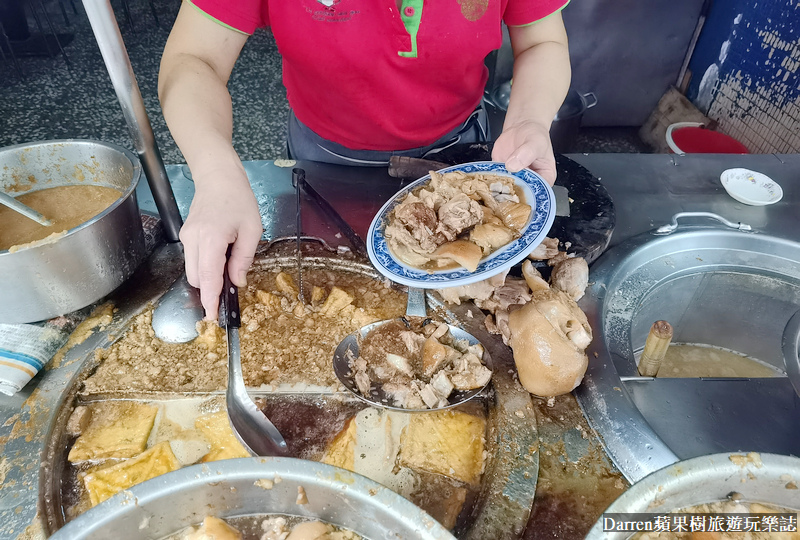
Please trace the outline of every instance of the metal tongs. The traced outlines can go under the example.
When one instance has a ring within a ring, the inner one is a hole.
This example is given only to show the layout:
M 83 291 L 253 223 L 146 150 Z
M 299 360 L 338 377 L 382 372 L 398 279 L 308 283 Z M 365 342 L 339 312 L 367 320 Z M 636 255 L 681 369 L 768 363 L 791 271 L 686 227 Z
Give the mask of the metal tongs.
M 300 168 L 292 168 L 292 183 L 296 191 L 296 261 L 298 280 L 298 299 L 301 304 L 305 304 L 304 297 L 304 291 L 302 273 L 302 262 L 301 239 L 302 230 L 301 197 L 302 185 L 305 181 L 305 171 Z
M 288 448 L 284 439 L 276 427 L 256 405 L 249 396 L 244 383 L 241 363 L 239 333 L 240 319 L 238 289 L 230 279 L 226 262 L 223 278 L 224 280 L 220 303 L 219 323 L 226 331 L 228 355 L 228 380 L 226 396 L 227 411 L 232 429 L 237 438 L 249 452 L 258 456 L 288 456 Z M 227 257 L 229 258 L 231 250 L 229 245 Z

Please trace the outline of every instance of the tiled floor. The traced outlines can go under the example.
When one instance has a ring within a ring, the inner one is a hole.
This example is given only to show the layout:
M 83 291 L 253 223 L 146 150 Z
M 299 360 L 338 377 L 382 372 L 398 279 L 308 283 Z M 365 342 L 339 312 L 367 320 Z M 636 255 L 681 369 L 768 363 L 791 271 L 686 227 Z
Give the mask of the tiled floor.
M 78 14 L 73 13 L 70 1 L 64 0 L 70 25 L 66 25 L 57 0 L 47 2 L 50 17 L 59 32 L 71 32 L 75 38 L 64 48 L 71 62 L 69 67 L 62 57 L 20 59 L 26 78 L 20 79 L 9 61 L 0 61 L 0 147 L 27 142 L 66 138 L 90 138 L 115 143 L 132 150 L 131 138 L 92 31 L 80 2 L 74 1 Z M 288 110 L 284 88 L 280 80 L 280 59 L 273 41 L 265 31 L 258 31 L 247 43 L 234 69 L 229 85 L 232 94 L 234 115 L 234 146 L 243 160 L 273 159 L 281 156 L 284 149 L 285 126 Z M 148 0 L 128 0 L 134 23 L 133 29 L 126 22 L 121 0 L 112 1 L 164 163 L 183 163 L 183 158 L 166 128 L 157 97 L 157 73 L 162 50 L 179 5 L 177 0 L 153 0 L 160 25 L 156 25 Z M 581 131 L 575 150 L 581 152 L 646 152 L 650 150 L 639 139 L 634 128 L 588 128 Z M 29 26 L 37 30 L 32 19 Z

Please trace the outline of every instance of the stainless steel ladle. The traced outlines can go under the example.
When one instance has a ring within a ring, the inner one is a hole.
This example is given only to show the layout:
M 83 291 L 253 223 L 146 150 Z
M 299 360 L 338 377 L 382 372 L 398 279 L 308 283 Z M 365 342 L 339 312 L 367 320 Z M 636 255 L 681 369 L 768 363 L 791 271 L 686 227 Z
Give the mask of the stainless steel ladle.
M 354 380 L 354 373 L 350 363 L 360 356 L 360 343 L 373 329 L 393 321 L 393 318 L 369 324 L 350 334 L 343 339 L 334 351 L 333 364 L 334 371 L 342 384 L 357 397 L 373 405 L 383 408 L 406 412 L 419 412 L 445 409 L 450 408 L 470 400 L 482 392 L 488 384 L 482 387 L 466 391 L 453 391 L 448 398 L 447 405 L 433 409 L 427 408 L 416 409 L 400 407 L 393 404 L 393 399 L 383 391 L 381 383 L 372 382 L 369 395 L 365 395 L 360 392 Z M 406 317 L 427 317 L 425 290 L 409 287 L 407 304 Z M 455 340 L 465 340 L 471 345 L 480 344 L 479 340 L 471 334 L 456 326 L 448 324 L 449 331 Z M 483 363 L 488 369 L 493 370 L 491 358 L 484 346 Z
M 196 328 L 197 322 L 203 319 L 204 311 L 200 298 L 200 291 L 189 284 L 184 273 L 167 291 L 161 298 L 153 313 L 152 320 L 152 326 L 156 336 L 163 341 L 170 343 L 186 343 L 199 336 Z
M 40 213 L 17 200 L 6 193 L 0 192 L 0 204 L 1 204 L 44 226 L 48 226 L 52 225 L 52 222 Z
M 238 289 L 231 281 L 228 275 L 226 263 L 223 288 L 220 305 L 219 323 L 226 331 L 228 354 L 228 382 L 226 394 L 226 404 L 230 423 L 237 438 L 252 454 L 259 456 L 288 456 L 288 448 L 284 439 L 276 427 L 256 405 L 249 396 L 244 383 L 241 363 L 239 334 L 240 320 Z
M 275 426 L 248 396 L 242 373 L 239 335 L 240 319 L 238 289 L 229 279 L 226 262 L 223 289 L 220 299 L 219 325 L 225 329 L 228 349 L 228 381 L 226 395 L 227 410 L 231 426 L 238 440 L 254 455 L 263 456 L 288 455 L 287 443 Z M 153 314 L 152 325 L 156 336 L 161 340 L 172 343 L 185 343 L 197 337 L 196 323 L 203 318 L 204 311 L 200 299 L 199 290 L 189 285 L 184 273 L 162 297 Z

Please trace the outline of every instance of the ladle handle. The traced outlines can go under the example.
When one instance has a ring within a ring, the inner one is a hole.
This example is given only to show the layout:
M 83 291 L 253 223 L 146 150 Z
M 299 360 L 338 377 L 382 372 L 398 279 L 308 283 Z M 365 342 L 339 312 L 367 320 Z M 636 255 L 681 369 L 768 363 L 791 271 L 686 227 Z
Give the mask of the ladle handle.
M 6 193 L 0 192 L 0 204 L 6 206 L 30 219 L 31 219 L 44 226 L 48 226 L 52 225 L 52 222 L 46 218 L 40 213 L 20 202 Z
M 656 377 L 662 362 L 665 356 L 673 336 L 673 328 L 667 321 L 659 320 L 653 324 L 647 338 L 638 366 L 639 373 L 643 376 Z
M 654 233 L 659 235 L 664 234 L 669 234 L 678 229 L 679 225 L 678 220 L 682 218 L 693 217 L 704 217 L 716 220 L 728 227 L 744 231 L 748 231 L 752 230 L 751 226 L 747 224 L 739 222 L 732 222 L 712 212 L 681 212 L 673 215 L 671 223 L 661 226 Z
M 787 374 L 794 388 L 797 395 L 800 396 L 800 310 L 792 316 L 785 328 L 782 340 L 782 347 Z
M 220 302 L 219 325 L 223 328 L 240 328 L 239 298 L 238 297 L 238 287 L 232 283 L 228 270 L 228 262 L 230 257 L 232 246 L 229 244 L 226 256 L 226 261 L 223 276 L 223 289 L 220 298 Z
M 427 310 L 425 296 L 425 292 L 423 289 L 415 288 L 408 286 L 408 295 L 406 316 L 423 317 L 427 317 Z

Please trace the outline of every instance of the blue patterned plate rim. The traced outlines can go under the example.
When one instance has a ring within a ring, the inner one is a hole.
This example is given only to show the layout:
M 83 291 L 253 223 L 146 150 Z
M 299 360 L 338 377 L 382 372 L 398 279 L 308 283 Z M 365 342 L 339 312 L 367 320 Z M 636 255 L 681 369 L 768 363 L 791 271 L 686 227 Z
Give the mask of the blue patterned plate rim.
M 555 199 L 551 186 L 540 176 L 528 168 L 515 173 L 509 173 L 503 163 L 484 161 L 455 165 L 436 171 L 440 173 L 459 171 L 467 173 L 486 172 L 513 177 L 516 185 L 525 191 L 526 202 L 534 208 L 528 222 L 522 230 L 519 238 L 481 260 L 474 273 L 462 268 L 430 272 L 412 267 L 397 260 L 388 248 L 383 232 L 388 215 L 409 192 L 430 181 L 430 174 L 418 179 L 398 192 L 378 211 L 369 228 L 367 238 L 367 249 L 370 260 L 378 272 L 393 281 L 408 286 L 427 289 L 465 285 L 486 279 L 520 262 L 544 240 L 552 225 L 555 215 Z

